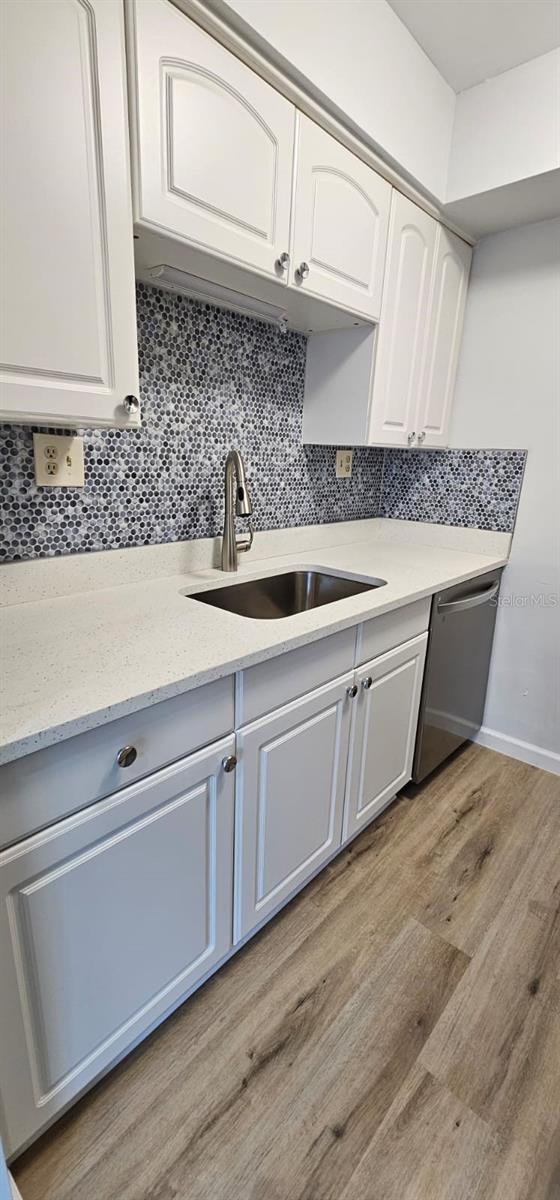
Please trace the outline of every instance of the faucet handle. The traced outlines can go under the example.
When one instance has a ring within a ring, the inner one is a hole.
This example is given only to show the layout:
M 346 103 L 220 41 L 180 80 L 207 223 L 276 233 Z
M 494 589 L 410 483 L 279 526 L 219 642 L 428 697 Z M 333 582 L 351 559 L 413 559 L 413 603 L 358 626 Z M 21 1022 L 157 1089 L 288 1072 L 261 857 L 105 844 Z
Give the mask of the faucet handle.
M 254 539 L 254 528 L 251 520 L 249 517 L 248 522 L 249 535 L 246 541 L 240 541 L 236 539 L 237 549 L 238 553 L 249 552 L 252 546 Z

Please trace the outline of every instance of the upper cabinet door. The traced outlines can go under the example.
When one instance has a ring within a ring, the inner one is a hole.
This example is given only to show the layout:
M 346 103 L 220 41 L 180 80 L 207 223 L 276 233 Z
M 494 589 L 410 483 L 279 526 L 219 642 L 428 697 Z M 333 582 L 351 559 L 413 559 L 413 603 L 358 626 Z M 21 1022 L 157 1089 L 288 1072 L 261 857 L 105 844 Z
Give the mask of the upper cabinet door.
M 422 378 L 426 331 L 426 321 L 438 222 L 394 189 L 391 211 L 388 252 L 383 295 L 383 308 L 378 336 L 373 394 L 370 419 L 370 442 L 395 446 L 411 444 L 416 433 L 415 420 Z
M 448 430 L 461 340 L 472 248 L 444 227 L 439 225 L 429 311 L 424 373 L 417 425 L 418 443 L 428 446 L 446 446 L 448 439 Z
M 3 178 L 0 199 L 2 310 L 0 317 L 0 419 L 55 425 L 138 425 L 139 415 L 129 416 L 122 402 L 127 395 L 138 395 L 138 374 L 122 8 L 117 0 L 5 0 L 0 6 L 4 98 L 0 129 Z
M 289 250 L 290 209 L 295 107 L 173 6 L 168 0 L 144 0 L 129 5 L 131 65 L 134 73 L 135 219 L 223 258 L 241 263 L 269 276 L 284 278 L 275 261 Z
M 303 290 L 373 319 L 378 319 L 380 314 L 391 198 L 391 186 L 357 157 L 304 115 L 298 114 L 294 227 L 291 281 Z

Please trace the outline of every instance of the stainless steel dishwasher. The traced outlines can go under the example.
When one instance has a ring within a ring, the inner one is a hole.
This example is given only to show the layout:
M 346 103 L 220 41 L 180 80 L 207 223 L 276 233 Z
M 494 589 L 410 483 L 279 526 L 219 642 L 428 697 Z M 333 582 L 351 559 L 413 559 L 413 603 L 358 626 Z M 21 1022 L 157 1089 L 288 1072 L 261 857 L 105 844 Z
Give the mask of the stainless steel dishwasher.
M 433 596 L 428 647 L 412 775 L 414 782 L 420 782 L 466 740 L 472 740 L 482 724 L 502 568 L 440 592 Z

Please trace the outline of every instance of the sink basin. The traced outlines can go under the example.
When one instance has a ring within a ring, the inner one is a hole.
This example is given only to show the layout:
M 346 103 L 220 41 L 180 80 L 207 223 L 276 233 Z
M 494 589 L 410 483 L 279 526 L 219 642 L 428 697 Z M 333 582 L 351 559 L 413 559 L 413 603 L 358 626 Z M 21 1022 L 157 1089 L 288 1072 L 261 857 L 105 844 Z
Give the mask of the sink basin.
M 367 582 L 313 570 L 292 570 L 284 573 L 211 589 L 193 594 L 188 598 L 243 616 L 255 619 L 277 619 L 297 614 L 383 586 L 387 581 L 378 579 Z

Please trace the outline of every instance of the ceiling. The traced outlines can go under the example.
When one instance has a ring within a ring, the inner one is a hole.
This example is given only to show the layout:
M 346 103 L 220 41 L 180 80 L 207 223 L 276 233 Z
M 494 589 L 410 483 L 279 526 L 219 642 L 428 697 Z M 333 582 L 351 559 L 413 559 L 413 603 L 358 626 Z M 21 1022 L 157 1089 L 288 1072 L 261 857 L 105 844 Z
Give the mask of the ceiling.
M 452 88 L 458 92 L 560 46 L 560 0 L 389 0 L 389 4 Z

